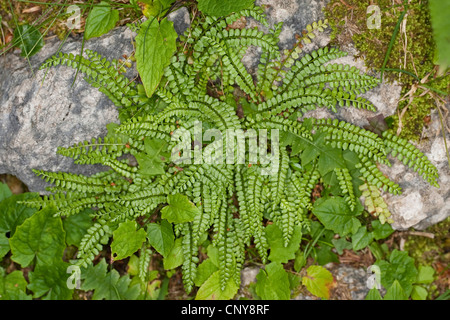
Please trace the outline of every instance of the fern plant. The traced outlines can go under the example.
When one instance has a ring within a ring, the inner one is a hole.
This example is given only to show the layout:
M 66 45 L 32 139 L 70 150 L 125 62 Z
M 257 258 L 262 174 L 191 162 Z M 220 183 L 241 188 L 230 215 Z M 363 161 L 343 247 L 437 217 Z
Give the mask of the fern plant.
M 382 190 L 395 194 L 401 193 L 401 187 L 381 172 L 377 164 L 390 165 L 389 155 L 396 157 L 417 172 L 431 184 L 437 187 L 438 172 L 426 156 L 411 144 L 388 131 L 380 135 L 343 121 L 313 118 L 300 120 L 307 111 L 319 108 L 337 109 L 352 107 L 375 111 L 373 104 L 357 95 L 377 86 L 379 80 L 347 65 L 330 62 L 347 54 L 337 48 L 325 47 L 303 55 L 300 46 L 281 54 L 278 47 L 279 23 L 266 34 L 257 28 L 234 29 L 229 26 L 243 16 L 251 17 L 268 27 L 263 10 L 257 6 L 223 17 L 204 16 L 197 19 L 183 36 L 159 86 L 152 97 L 146 98 L 141 86 L 123 76 L 115 61 L 110 63 L 96 53 L 87 51 L 87 58 L 64 54 L 50 58 L 43 67 L 63 64 L 79 68 L 86 76 L 86 80 L 101 90 L 121 109 L 121 125 L 109 125 L 108 135 L 57 149 L 59 154 L 73 158 L 77 164 L 102 164 L 110 169 L 88 177 L 69 173 L 35 170 L 36 174 L 52 184 L 51 195 L 25 201 L 27 205 L 37 207 L 55 205 L 60 216 L 74 215 L 87 208 L 95 208 L 95 223 L 84 237 L 79 248 L 77 264 L 85 266 L 91 263 L 118 227 L 129 221 L 138 221 L 147 233 L 148 242 L 140 251 L 141 255 L 150 254 L 149 244 L 169 260 L 172 251 L 183 255 L 182 266 L 184 286 L 189 293 L 199 282 L 196 275 L 200 261 L 199 246 L 211 240 L 207 255 L 216 257 L 217 271 L 210 279 L 216 279 L 221 290 L 237 289 L 240 282 L 240 272 L 246 260 L 246 248 L 254 247 L 263 263 L 273 260 L 269 225 L 273 224 L 281 231 L 284 247 L 291 245 L 294 238 L 300 241 L 299 232 L 307 232 L 315 215 L 327 228 L 344 236 L 356 233 L 361 225 L 356 218 L 364 211 L 359 199 L 362 190 L 371 190 L 361 195 L 370 196 Z M 248 46 L 258 46 L 262 52 L 255 78 L 246 69 L 242 60 Z M 206 144 L 200 139 L 215 129 L 219 132 L 242 132 L 250 139 L 220 142 L 220 138 Z M 302 40 L 307 42 L 326 27 L 326 20 L 310 25 Z M 269 164 L 255 160 L 250 148 L 254 142 L 273 161 Z M 333 227 L 334 215 L 339 218 L 350 217 L 343 225 Z M 268 142 L 251 138 L 254 133 L 267 136 Z M 152 237 L 154 229 L 165 236 L 156 241 Z M 143 257 L 142 266 L 148 265 L 148 259 Z M 145 271 L 141 270 L 139 276 L 145 279 Z M 157 221 L 150 229 L 148 221 Z M 171 248 L 165 248 L 165 243 L 171 243 Z

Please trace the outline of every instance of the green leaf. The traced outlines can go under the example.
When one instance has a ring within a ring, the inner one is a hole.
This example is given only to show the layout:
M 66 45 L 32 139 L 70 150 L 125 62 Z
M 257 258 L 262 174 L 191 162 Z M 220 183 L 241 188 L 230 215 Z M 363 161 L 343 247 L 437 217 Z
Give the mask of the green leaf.
M 236 294 L 239 288 L 238 286 L 232 277 L 228 280 L 225 286 L 225 289 L 223 290 L 220 288 L 222 287 L 220 279 L 220 271 L 218 270 L 211 275 L 203 284 L 199 289 L 195 298 L 197 300 L 228 300 L 233 298 Z
M 344 236 L 343 238 L 336 239 L 332 239 L 331 241 L 336 249 L 339 255 L 341 255 L 343 254 L 343 250 L 345 249 L 349 250 L 353 248 L 352 243 L 346 240 Z
M 14 30 L 13 37 L 13 45 L 21 49 L 21 57 L 29 57 L 37 53 L 41 50 L 44 45 L 43 36 L 37 28 L 28 24 L 20 25 Z
M 131 275 L 131 276 L 135 276 L 139 274 L 139 262 L 141 258 L 133 254 L 134 255 L 131 255 L 127 265 L 127 273 Z
M 12 259 L 23 267 L 29 266 L 36 257 L 36 265 L 51 265 L 57 262 L 61 261 L 65 247 L 65 234 L 60 217 L 53 217 L 57 210 L 52 206 L 48 206 L 37 212 L 23 222 L 23 224 L 17 227 L 16 232 L 10 239 L 10 243 L 12 254 Z
M 314 257 L 319 265 L 324 265 L 328 263 L 333 262 L 339 263 L 339 260 L 337 256 L 333 251 L 332 253 L 332 247 L 325 245 L 321 244 L 319 248 L 314 248 L 314 253 L 315 251 Z
M 160 224 L 154 223 L 150 223 L 147 227 L 147 234 L 149 242 L 159 253 L 165 257 L 170 253 L 174 244 L 174 236 L 172 226 L 168 221 L 163 219 Z
M 378 220 L 374 220 L 371 224 L 373 228 L 373 236 L 375 240 L 385 239 L 386 238 L 394 232 L 394 231 L 390 224 L 388 223 L 380 224 L 382 223 Z
M 0 259 L 1 259 L 9 252 L 10 248 L 9 244 L 9 240 L 4 233 L 0 233 Z
M 69 264 L 62 261 L 54 264 L 42 266 L 38 265 L 33 272 L 29 273 L 30 284 L 28 286 L 29 290 L 33 291 L 33 298 L 39 298 L 45 295 L 42 300 L 72 300 L 73 289 L 69 289 L 67 285 L 67 280 L 70 276 L 66 271 Z
M 218 268 L 209 257 L 208 259 L 204 260 L 198 267 L 195 280 L 194 281 L 195 285 L 199 287 L 215 272 L 219 269 Z
M 408 296 L 405 292 L 401 285 L 400 285 L 399 281 L 395 280 L 392 285 L 387 291 L 385 296 L 384 296 L 383 300 L 408 300 Z
M 337 198 L 320 198 L 315 204 L 313 211 L 314 214 L 326 228 L 335 232 L 342 236 L 349 234 L 361 225 L 358 219 L 356 219 L 357 213 L 351 211 L 346 202 L 343 198 L 335 197 Z
M 414 300 L 426 300 L 427 296 L 428 296 L 428 292 L 426 289 L 421 286 L 414 285 L 411 294 L 411 298 Z
M 22 271 L 16 270 L 12 272 L 5 276 L 5 272 L 3 268 L 0 267 L 0 300 L 31 300 L 32 298 L 31 296 L 26 294 L 27 282 L 23 275 Z
M 172 248 L 167 256 L 163 258 L 164 269 L 168 270 L 173 269 L 183 264 L 183 255 L 182 244 L 182 240 L 183 239 L 180 238 L 176 239 Z
M 193 221 L 195 216 L 199 214 L 199 210 L 194 203 L 190 202 L 188 198 L 184 195 L 180 194 L 173 195 L 167 195 L 167 201 L 169 205 L 165 207 L 161 210 L 161 218 L 166 219 L 171 223 L 180 223 Z
M 119 20 L 119 11 L 112 8 L 112 6 L 107 2 L 103 1 L 98 4 L 94 6 L 87 17 L 86 22 L 84 36 L 86 40 L 96 37 L 99 37 L 113 29 Z
M 121 260 L 127 258 L 141 248 L 143 242 L 146 241 L 146 233 L 142 228 L 137 231 L 136 230 L 137 225 L 135 221 L 126 221 L 128 222 L 121 223 L 117 229 L 113 233 L 113 240 L 111 246 L 112 254 L 115 255 L 114 260 Z
M 352 242 L 353 250 L 357 251 L 367 247 L 373 240 L 373 235 L 366 230 L 368 229 L 364 226 L 361 226 L 358 230 L 352 237 Z
M 290 299 L 290 285 L 287 273 L 284 269 L 282 264 L 277 262 L 273 262 L 265 266 L 265 269 L 261 269 L 256 277 L 257 280 L 256 285 L 256 293 L 261 299 L 266 300 L 286 300 Z
M 414 259 L 408 256 L 408 252 L 401 251 L 394 249 L 389 257 L 389 262 L 384 260 L 378 261 L 374 264 L 380 267 L 381 273 L 381 284 L 386 288 L 390 288 L 396 280 L 398 282 L 405 292 L 406 296 L 410 295 L 412 289 L 412 285 L 416 279 L 418 272 L 414 264 Z
M 342 150 L 330 147 L 326 145 L 325 141 L 326 133 L 319 132 L 313 136 L 313 141 L 303 140 L 304 150 L 301 155 L 301 161 L 304 166 L 318 157 L 319 157 L 318 164 L 318 170 L 322 176 L 326 176 L 329 172 L 333 171 L 336 167 L 341 168 L 347 168 L 346 164 L 344 160 Z
M 168 150 L 168 143 L 164 140 L 154 138 L 156 139 L 146 139 L 144 143 L 145 152 L 136 155 L 136 159 L 139 165 L 139 173 L 143 175 L 151 176 L 164 174 L 164 162 L 170 159 L 170 153 Z
M 135 56 L 137 61 L 137 69 L 141 77 L 147 96 L 151 97 L 158 86 L 163 75 L 164 70 L 169 64 L 172 56 L 176 49 L 176 44 L 177 34 L 174 29 L 171 21 L 164 19 L 159 23 L 156 19 L 151 18 L 144 22 L 141 26 L 138 34 L 136 38 L 136 52 Z
M 450 40 L 448 31 L 450 30 L 450 2 L 446 1 L 438 0 L 429 0 L 429 6 L 431 19 L 431 23 L 433 30 L 433 37 L 436 44 L 436 49 L 437 53 L 438 63 L 440 66 L 440 74 L 443 74 L 448 67 L 450 67 Z
M 7 184 L 1 183 L 0 181 L 0 202 L 9 197 L 12 196 L 12 193 Z
M 254 0 L 229 0 L 225 1 L 217 0 L 198 0 L 198 9 L 207 15 L 221 17 L 226 16 L 234 12 L 238 12 L 239 11 L 247 8 L 251 6 L 254 2 Z
M 268 259 L 274 262 L 286 263 L 290 260 L 295 258 L 295 254 L 299 247 L 300 242 L 302 236 L 301 227 L 297 226 L 294 227 L 294 230 L 290 240 L 288 246 L 284 247 L 284 241 L 282 232 L 279 227 L 274 224 L 270 224 L 265 228 L 266 232 L 266 236 L 269 244 L 270 249 L 270 253 Z
M 11 238 L 13 236 L 16 230 L 17 226 L 21 225 L 27 218 L 37 211 L 37 209 L 28 207 L 22 204 L 17 203 L 20 201 L 24 201 L 29 200 L 40 196 L 36 193 L 24 193 L 17 195 L 13 195 L 3 200 L 0 204 L 0 233 L 9 233 Z
M 318 297 L 326 299 L 329 299 L 330 294 L 330 290 L 334 285 L 334 279 L 332 275 L 328 270 L 321 266 L 311 265 L 313 266 L 308 267 L 306 276 L 302 278 L 302 284 L 305 285 L 309 292 Z
M 89 208 L 75 215 L 71 215 L 63 220 L 63 226 L 66 233 L 66 241 L 67 245 L 74 245 L 78 247 L 83 237 L 87 232 L 87 231 L 93 224 L 92 218 L 90 217 L 90 213 L 93 213 L 93 210 Z
M 419 266 L 418 274 L 415 283 L 420 284 L 429 284 L 433 282 L 435 278 L 435 270 L 430 266 Z
M 374 287 L 375 288 L 370 289 L 366 297 L 365 296 L 365 300 L 383 300 L 381 296 L 381 295 L 378 290 Z
M 140 294 L 139 284 L 130 285 L 131 280 L 130 280 L 129 275 L 120 276 L 117 270 L 113 269 L 109 272 L 107 272 L 107 265 L 104 259 L 103 259 L 95 266 L 90 265 L 87 269 L 82 269 L 81 278 L 84 280 L 81 286 L 81 290 L 94 290 L 94 293 L 92 297 L 93 300 L 135 300 Z

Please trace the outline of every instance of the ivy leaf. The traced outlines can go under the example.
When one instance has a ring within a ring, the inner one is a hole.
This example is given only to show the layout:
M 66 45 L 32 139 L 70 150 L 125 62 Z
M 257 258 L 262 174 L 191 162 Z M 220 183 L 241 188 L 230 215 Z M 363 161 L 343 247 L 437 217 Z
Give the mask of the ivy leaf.
M 287 273 L 284 269 L 282 264 L 277 262 L 272 262 L 264 267 L 266 269 L 261 269 L 256 277 L 257 280 L 256 285 L 256 293 L 261 299 L 266 300 L 286 300 L 290 299 L 290 286 L 289 279 Z
M 314 214 L 326 228 L 333 231 L 337 233 L 341 236 L 344 236 L 351 233 L 361 225 L 359 221 L 356 217 L 358 214 L 354 211 L 352 212 L 343 198 L 338 197 L 334 198 L 320 198 L 315 204 L 313 211 Z
M 391 253 L 389 257 L 389 262 L 384 260 L 378 261 L 374 264 L 380 267 L 381 273 L 381 284 L 386 288 L 390 288 L 396 280 L 400 285 L 408 296 L 411 293 L 412 285 L 416 279 L 418 272 L 414 264 L 414 259 L 408 256 L 408 253 L 394 249 Z
M 9 234 L 11 238 L 16 230 L 17 226 L 21 225 L 27 218 L 37 211 L 37 209 L 28 207 L 17 202 L 28 200 L 40 196 L 36 193 L 25 193 L 17 195 L 13 195 L 3 200 L 0 204 L 0 233 Z
M 439 74 L 443 74 L 450 66 L 450 41 L 448 33 L 448 30 L 450 30 L 450 19 L 448 18 L 450 15 L 450 2 L 446 1 L 436 0 L 429 0 L 429 6 L 431 19 L 431 23 L 433 30 L 433 38 L 436 44 L 437 59 L 439 60 L 437 62 L 440 66 Z
M 394 231 L 390 224 L 386 223 L 382 224 L 379 220 L 373 220 L 371 224 L 373 228 L 373 236 L 375 240 L 385 239 L 386 238 L 394 232 Z
M 368 232 L 366 227 L 365 226 L 361 226 L 355 234 L 353 234 L 352 238 L 352 242 L 353 250 L 356 251 L 360 250 L 366 247 L 373 241 L 373 237 L 372 233 Z
M 7 184 L 1 183 L 0 181 L 0 202 L 9 197 L 12 196 L 12 193 Z
M 352 243 L 346 240 L 344 236 L 343 238 L 336 239 L 332 239 L 331 241 L 336 249 L 339 255 L 341 255 L 343 254 L 343 250 L 345 249 L 349 250 L 353 248 L 352 245 Z
M 213 16 L 221 17 L 226 16 L 234 12 L 238 12 L 239 11 L 247 8 L 251 6 L 254 2 L 254 0 L 229 0 L 225 1 L 217 0 L 198 0 L 198 6 L 199 10 L 208 15 Z
M 90 215 L 93 211 L 93 210 L 89 208 L 75 215 L 71 215 L 63 220 L 63 226 L 66 233 L 66 241 L 67 245 L 74 245 L 78 247 L 83 237 L 87 232 L 87 231 L 93 224 L 92 217 L 91 219 Z
M 299 247 L 300 242 L 302 236 L 301 227 L 297 226 L 294 227 L 294 230 L 290 240 L 288 246 L 284 247 L 284 241 L 282 232 L 280 228 L 274 224 L 270 224 L 265 228 L 266 232 L 266 236 L 270 247 L 270 254 L 268 258 L 271 261 L 275 262 L 286 263 L 290 260 L 295 258 L 295 254 Z
M 0 259 L 1 259 L 9 252 L 10 248 L 9 244 L 9 240 L 4 233 L 0 233 Z
M 304 150 L 301 155 L 302 165 L 305 165 L 319 157 L 318 164 L 318 169 L 321 175 L 324 176 L 328 173 L 332 171 L 337 167 L 342 168 L 346 168 L 346 164 L 344 160 L 342 150 L 334 148 L 327 146 L 325 142 L 325 138 L 328 134 L 321 132 L 317 132 L 313 137 L 313 141 L 304 140 Z
M 146 234 L 143 228 L 136 231 L 136 227 L 137 225 L 135 221 L 126 221 L 128 222 L 121 223 L 117 229 L 113 233 L 113 240 L 111 244 L 111 249 L 115 260 L 120 260 L 124 259 L 128 257 L 137 251 L 141 247 L 143 242 L 146 241 Z
M 136 38 L 136 52 L 135 56 L 137 61 L 137 69 L 141 77 L 147 96 L 151 97 L 158 86 L 163 75 L 164 70 L 169 64 L 172 56 L 176 49 L 176 40 L 178 36 L 171 21 L 164 19 L 159 23 L 156 19 L 151 18 L 144 22 L 141 26 L 138 34 Z
M 414 300 L 426 300 L 426 299 L 428 295 L 428 291 L 424 288 L 422 286 L 414 285 L 411 294 L 411 298 Z
M 29 273 L 30 284 L 28 286 L 29 290 L 33 291 L 33 298 L 39 298 L 45 295 L 44 300 L 72 300 L 73 289 L 69 289 L 67 285 L 67 280 L 69 276 L 66 271 L 69 264 L 61 261 L 61 262 L 43 266 L 38 265 L 33 272 Z
M 16 270 L 12 272 L 5 276 L 5 272 L 3 268 L 0 267 L 0 300 L 31 300 L 32 298 L 31 296 L 26 294 L 27 282 L 23 275 L 22 271 Z
M 420 266 L 419 268 L 417 277 L 415 283 L 420 284 L 429 284 L 433 282 L 435 278 L 435 276 L 434 278 L 435 270 L 430 266 Z
M 146 139 L 144 143 L 145 152 L 140 153 L 136 155 L 136 159 L 139 165 L 139 174 L 151 176 L 156 175 L 160 175 L 165 173 L 164 167 L 164 163 L 170 158 L 170 152 L 167 151 L 168 146 L 168 142 L 164 140 L 154 138 L 156 139 Z
M 218 270 L 211 275 L 203 284 L 199 289 L 196 296 L 195 300 L 229 300 L 233 298 L 236 294 L 239 288 L 232 276 L 228 281 L 225 286 L 224 290 L 221 289 L 220 270 Z
M 94 6 L 87 17 L 86 22 L 84 36 L 86 40 L 91 39 L 89 38 L 99 37 L 113 29 L 119 20 L 119 11 L 112 8 L 112 6 L 107 2 L 103 1 L 98 4 Z
M 164 257 L 163 261 L 164 267 L 164 269 L 168 270 L 173 269 L 183 264 L 183 255 L 182 244 L 182 240 L 183 239 L 180 238 L 176 239 L 172 248 L 168 254 L 168 255 Z
M 167 195 L 167 201 L 169 205 L 165 207 L 161 210 L 161 218 L 164 219 L 171 223 L 180 223 L 193 221 L 194 217 L 199 213 L 199 209 L 184 195 L 178 194 L 173 195 Z
M 171 250 L 174 245 L 174 238 L 175 238 L 173 233 L 172 226 L 168 221 L 163 219 L 160 224 L 154 223 L 150 223 L 147 227 L 147 234 L 149 242 L 164 258 L 169 254 Z
M 382 300 L 382 297 L 379 291 L 374 287 L 375 288 L 370 289 L 366 297 L 365 296 L 365 300 Z
M 20 25 L 14 30 L 13 37 L 13 45 L 21 49 L 21 57 L 28 57 L 32 56 L 40 51 L 44 45 L 43 37 L 39 30 L 33 26 L 27 24 Z
M 329 299 L 330 294 L 330 290 L 334 285 L 334 279 L 332 275 L 328 270 L 321 266 L 311 265 L 313 266 L 308 267 L 306 276 L 302 278 L 302 284 L 305 285 L 309 292 L 318 297 L 322 298 Z
M 54 217 L 56 210 L 54 206 L 48 206 L 37 212 L 23 222 L 23 224 L 17 227 L 16 232 L 10 239 L 10 243 L 12 254 L 12 259 L 23 267 L 29 266 L 36 257 L 36 265 L 51 265 L 62 258 L 65 247 L 65 233 L 62 226 L 62 220 L 58 217 Z
M 195 280 L 194 281 L 195 285 L 199 287 L 215 272 L 219 269 L 209 257 L 208 259 L 204 260 L 198 267 Z
M 390 286 L 385 295 L 383 299 L 384 300 L 407 300 L 408 296 L 405 292 L 405 291 L 400 284 L 398 280 L 395 280 L 391 286 Z
M 322 245 L 318 248 L 314 248 L 316 262 L 320 265 L 324 265 L 328 263 L 333 262 L 339 263 L 339 260 L 336 254 L 332 251 L 332 247 L 326 245 Z
M 94 293 L 92 297 L 93 300 L 101 300 L 105 299 L 110 300 L 135 300 L 140 294 L 139 284 L 130 285 L 131 280 L 130 280 L 129 275 L 120 276 L 117 270 L 113 269 L 109 272 L 107 272 L 107 264 L 103 258 L 98 264 L 94 266 L 90 265 L 89 267 L 81 272 L 81 278 L 84 280 L 81 286 L 81 290 L 94 290 Z

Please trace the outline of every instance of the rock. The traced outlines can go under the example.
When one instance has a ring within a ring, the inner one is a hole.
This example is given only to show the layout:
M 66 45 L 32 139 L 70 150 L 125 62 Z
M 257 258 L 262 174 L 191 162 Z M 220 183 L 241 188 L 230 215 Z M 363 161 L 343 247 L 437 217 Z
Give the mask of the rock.
M 101 169 L 96 166 L 82 166 L 73 164 L 73 160 L 56 154 L 57 146 L 66 146 L 106 134 L 106 123 L 117 122 L 118 112 L 113 103 L 104 95 L 87 83 L 80 73 L 71 88 L 75 73 L 74 69 L 65 66 L 51 67 L 46 75 L 45 70 L 38 70 L 39 66 L 48 58 L 56 52 L 60 43 L 56 38 L 47 42 L 43 49 L 30 59 L 31 69 L 26 60 L 17 53 L 10 53 L 0 58 L 0 84 L 2 89 L 0 95 L 0 173 L 8 173 L 14 175 L 24 182 L 32 192 L 42 192 L 47 184 L 35 175 L 30 169 L 42 169 L 50 171 L 68 171 L 76 173 L 91 174 Z M 121 58 L 122 54 L 130 55 L 133 50 L 131 40 L 135 37 L 128 28 L 120 27 L 101 37 L 86 41 L 85 49 L 95 50 L 109 59 Z M 78 54 L 81 48 L 81 38 L 68 38 L 62 48 L 62 52 Z
M 423 230 L 432 225 L 444 220 L 450 216 L 450 170 L 446 153 L 439 116 L 437 111 L 433 110 L 431 114 L 431 121 L 429 127 L 424 129 L 419 143 L 415 144 L 429 159 L 438 169 L 439 177 L 438 181 L 440 188 L 432 187 L 415 172 L 411 169 L 407 168 L 397 160 L 391 161 L 393 163 L 392 167 L 381 166 L 383 172 L 402 187 L 403 191 L 401 195 L 393 196 L 389 194 L 384 194 L 385 199 L 392 214 L 394 222 L 393 226 L 395 229 L 404 230 L 412 227 L 419 230 Z M 446 132 L 447 147 L 450 147 L 450 134 Z M 447 117 L 447 127 L 450 127 L 450 119 Z M 448 103 L 446 109 L 450 108 Z

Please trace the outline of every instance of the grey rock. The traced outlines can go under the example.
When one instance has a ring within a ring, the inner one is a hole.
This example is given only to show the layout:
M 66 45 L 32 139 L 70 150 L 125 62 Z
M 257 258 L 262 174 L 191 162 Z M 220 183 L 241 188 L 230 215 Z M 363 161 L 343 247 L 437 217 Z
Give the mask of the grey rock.
M 182 34 L 189 28 L 190 24 L 190 19 L 189 12 L 186 7 L 182 7 L 168 15 L 167 19 L 173 22 L 173 25 L 176 32 L 180 35 Z
M 435 109 L 431 114 L 431 119 L 430 126 L 424 129 L 420 138 L 420 142 L 415 144 L 428 158 L 438 169 L 439 177 L 438 182 L 441 187 L 438 188 L 431 186 L 426 182 L 415 172 L 411 169 L 407 168 L 397 160 L 392 161 L 392 167 L 381 166 L 382 171 L 402 187 L 403 191 L 401 195 L 393 196 L 389 194 L 384 194 L 384 197 L 393 216 L 394 223 L 393 226 L 395 229 L 404 230 L 412 227 L 419 230 L 423 230 L 432 225 L 444 220 L 450 216 L 450 170 L 446 153 L 438 112 Z M 447 147 L 450 147 L 450 134 L 446 132 Z M 447 117 L 447 127 L 450 127 L 450 119 Z M 446 109 L 449 109 L 450 105 L 448 103 Z
M 42 169 L 50 171 L 68 171 L 76 173 L 91 174 L 101 169 L 96 166 L 82 166 L 73 164 L 73 160 L 56 154 L 57 146 L 66 146 L 106 134 L 106 124 L 118 121 L 118 113 L 116 108 L 108 98 L 84 81 L 80 73 L 71 88 L 75 73 L 74 69 L 64 66 L 51 68 L 47 72 L 38 69 L 43 62 L 57 51 L 60 42 L 55 39 L 49 41 L 39 53 L 30 59 L 30 64 L 16 52 L 8 54 L 0 58 L 0 84 L 2 89 L 0 93 L 0 173 L 8 173 L 16 176 L 27 185 L 30 191 L 42 193 L 47 184 L 35 175 L 30 169 Z M 133 33 L 127 28 L 118 28 L 102 37 L 86 41 L 85 49 L 95 50 L 109 59 L 120 58 L 124 54 L 130 55 L 134 49 L 132 45 Z M 81 47 L 81 38 L 71 38 L 62 47 L 61 52 L 79 54 Z M 129 76 L 136 76 L 134 72 Z

